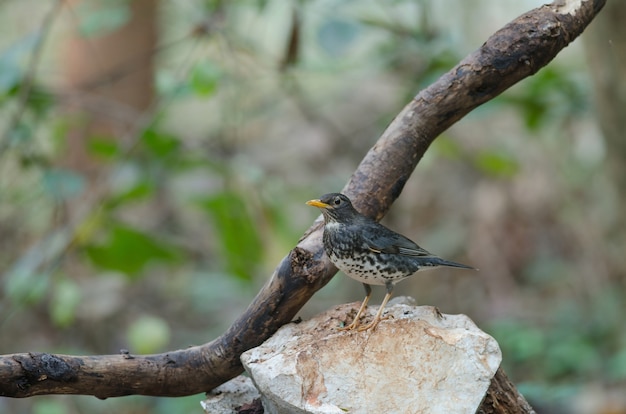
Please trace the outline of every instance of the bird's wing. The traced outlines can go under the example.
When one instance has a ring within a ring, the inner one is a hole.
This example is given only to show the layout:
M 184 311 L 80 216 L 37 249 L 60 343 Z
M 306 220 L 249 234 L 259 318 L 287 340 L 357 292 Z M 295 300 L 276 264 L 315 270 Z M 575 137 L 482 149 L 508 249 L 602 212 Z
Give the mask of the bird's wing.
M 392 231 L 380 225 L 381 229 L 377 226 L 370 231 L 363 235 L 363 239 L 369 250 L 378 253 L 384 253 L 397 254 L 409 256 L 433 256 L 433 255 L 406 237 Z M 386 231 L 375 231 L 378 230 L 384 230 Z

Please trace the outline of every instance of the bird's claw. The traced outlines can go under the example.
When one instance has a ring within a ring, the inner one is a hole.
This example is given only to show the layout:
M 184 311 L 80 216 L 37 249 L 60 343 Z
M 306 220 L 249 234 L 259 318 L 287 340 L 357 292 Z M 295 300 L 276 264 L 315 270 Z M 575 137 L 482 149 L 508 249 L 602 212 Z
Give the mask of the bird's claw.
M 340 327 L 337 328 L 338 331 L 348 331 L 353 330 L 359 327 L 360 324 L 356 318 L 353 322 L 346 326 Z
M 357 329 L 358 332 L 361 332 L 369 330 L 375 330 L 379 323 L 383 320 L 394 319 L 393 315 L 387 315 L 383 316 L 375 317 L 369 324 L 360 326 Z

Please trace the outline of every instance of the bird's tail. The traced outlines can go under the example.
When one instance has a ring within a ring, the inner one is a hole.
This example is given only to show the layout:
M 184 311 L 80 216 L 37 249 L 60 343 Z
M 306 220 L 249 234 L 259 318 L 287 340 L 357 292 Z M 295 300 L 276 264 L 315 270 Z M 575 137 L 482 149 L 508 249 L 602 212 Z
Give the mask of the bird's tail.
M 433 260 L 433 264 L 437 266 L 443 266 L 459 268 L 474 270 L 479 270 L 475 268 L 474 267 L 459 263 L 442 259 L 440 258 L 435 258 L 437 259 Z

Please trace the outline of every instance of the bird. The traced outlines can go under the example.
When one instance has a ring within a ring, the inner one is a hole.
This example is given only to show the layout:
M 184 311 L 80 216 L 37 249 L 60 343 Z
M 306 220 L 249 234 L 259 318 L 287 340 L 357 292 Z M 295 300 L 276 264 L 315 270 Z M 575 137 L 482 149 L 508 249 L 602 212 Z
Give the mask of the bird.
M 324 219 L 323 242 L 324 252 L 335 266 L 347 275 L 363 284 L 366 295 L 352 323 L 339 329 L 363 331 L 375 329 L 383 318 L 383 310 L 392 295 L 395 284 L 421 271 L 442 266 L 476 270 L 470 266 L 443 259 L 418 246 L 415 242 L 355 210 L 348 196 L 340 193 L 328 193 L 318 199 L 308 200 L 306 204 L 320 209 Z M 369 324 L 360 325 L 360 318 L 366 308 L 372 292 L 371 285 L 386 286 L 386 294 L 374 318 Z

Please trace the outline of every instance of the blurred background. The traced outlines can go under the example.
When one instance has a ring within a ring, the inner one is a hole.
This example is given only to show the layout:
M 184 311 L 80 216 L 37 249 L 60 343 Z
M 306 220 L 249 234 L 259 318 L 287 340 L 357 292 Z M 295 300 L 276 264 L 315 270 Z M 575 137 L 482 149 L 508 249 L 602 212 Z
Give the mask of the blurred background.
M 303 203 L 326 192 L 339 191 L 390 121 L 413 96 L 478 47 L 498 28 L 544 1 L 426 0 L 199 1 L 163 2 L 148 0 L 3 0 L 0 9 L 0 354 L 32 351 L 77 354 L 155 353 L 205 343 L 220 335 L 238 316 L 319 213 Z M 501 343 L 505 371 L 540 413 L 626 413 L 626 371 L 625 288 L 626 108 L 626 2 L 611 1 L 587 31 L 543 70 L 467 116 L 434 142 L 384 222 L 438 255 L 478 267 L 479 273 L 441 270 L 422 273 L 399 285 L 395 295 L 413 295 L 419 304 L 436 305 L 443 313 L 465 313 Z M 0 399 L 0 412 L 49 414 L 64 413 L 140 413 L 201 412 L 200 395 L 177 399 L 129 397 L 101 401 L 88 396 L 48 396 L 20 400 Z M 342 302 L 362 300 L 362 285 L 339 274 L 300 311 L 305 318 Z M 373 302 L 380 302 L 384 292 L 375 289 Z

